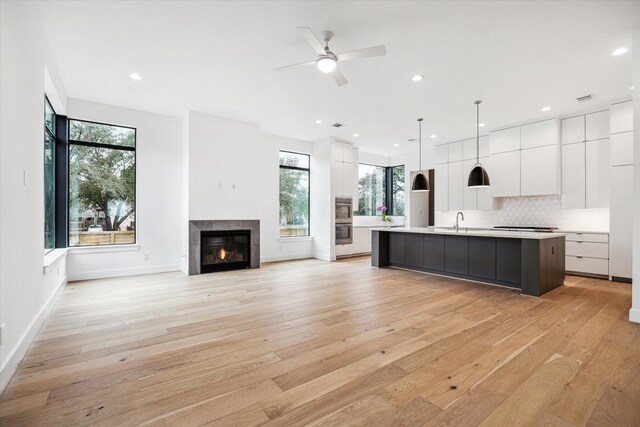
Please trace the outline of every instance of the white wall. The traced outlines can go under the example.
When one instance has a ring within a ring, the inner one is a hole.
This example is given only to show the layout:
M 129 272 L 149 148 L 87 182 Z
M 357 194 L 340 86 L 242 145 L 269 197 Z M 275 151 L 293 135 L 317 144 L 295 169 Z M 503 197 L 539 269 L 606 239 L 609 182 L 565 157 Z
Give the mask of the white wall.
M 332 200 L 331 169 L 331 152 L 334 139 L 329 138 L 324 140 L 316 141 L 313 144 L 313 152 L 311 158 L 311 180 L 310 178 L 311 192 L 310 212 L 311 220 L 311 233 L 314 237 L 313 248 L 313 257 L 327 261 L 335 260 L 335 232 L 334 228 L 335 208 L 334 200 Z
M 188 219 L 193 220 L 232 219 L 259 219 L 261 224 L 261 261 L 265 262 L 309 257 L 313 256 L 313 240 L 304 238 L 278 239 L 279 209 L 279 150 L 284 150 L 312 154 L 312 143 L 261 133 L 258 125 L 196 112 L 189 112 L 188 125 L 188 147 L 189 163 L 188 167 L 189 209 Z M 315 171 L 312 155 L 311 174 L 311 198 L 316 191 L 313 179 Z M 312 228 L 316 220 L 312 212 L 311 217 Z
M 0 249 L 0 324 L 5 324 L 5 336 L 0 348 L 0 391 L 5 387 L 40 327 L 60 290 L 66 282 L 64 254 L 48 272 L 43 269 L 44 262 L 43 129 L 45 82 L 45 67 L 55 76 L 55 64 L 51 63 L 37 8 L 32 2 L 4 2 L 0 3 Z M 59 92 L 65 94 L 60 86 Z
M 68 277 L 72 280 L 140 274 L 179 270 L 181 261 L 182 205 L 182 155 L 183 119 L 155 114 L 70 98 L 68 102 L 68 117 L 132 127 L 136 129 L 136 246 L 121 248 L 71 248 L 68 257 Z
M 634 215 L 633 238 L 633 252 L 632 305 L 629 315 L 630 320 L 640 324 L 640 96 L 635 96 L 633 102 L 634 116 L 633 120 L 634 132 L 633 136 L 634 154 Z M 633 31 L 632 51 L 633 57 L 633 85 L 635 89 L 635 95 L 640 91 L 640 28 Z

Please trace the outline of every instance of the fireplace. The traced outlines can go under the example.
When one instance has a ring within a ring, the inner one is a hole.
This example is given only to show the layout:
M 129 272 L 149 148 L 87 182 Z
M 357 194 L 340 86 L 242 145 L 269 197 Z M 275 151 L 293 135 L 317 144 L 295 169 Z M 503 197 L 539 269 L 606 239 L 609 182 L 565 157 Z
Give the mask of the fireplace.
M 188 271 L 189 275 L 195 275 L 208 272 L 228 270 L 238 268 L 260 268 L 260 220 L 253 220 L 242 219 L 238 220 L 189 220 L 189 238 Z M 225 249 L 223 258 L 221 249 Z
M 231 270 L 249 268 L 250 264 L 251 230 L 219 230 L 215 231 L 201 231 L 201 273 L 205 273 Z

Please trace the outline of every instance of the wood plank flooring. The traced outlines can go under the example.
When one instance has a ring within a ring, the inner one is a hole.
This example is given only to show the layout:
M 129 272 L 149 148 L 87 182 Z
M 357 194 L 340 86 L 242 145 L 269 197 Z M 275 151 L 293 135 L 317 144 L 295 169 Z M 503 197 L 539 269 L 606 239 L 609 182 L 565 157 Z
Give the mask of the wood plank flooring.
M 367 257 L 331 263 L 309 260 L 267 264 L 260 269 L 188 277 L 174 273 L 69 283 L 17 372 L 0 399 L 0 426 L 35 425 L 282 426 L 310 425 L 425 426 L 509 426 L 640 425 L 640 325 L 627 322 L 631 288 L 626 284 L 567 276 L 566 285 L 540 298 L 521 295 L 513 290 L 401 270 L 372 268 Z

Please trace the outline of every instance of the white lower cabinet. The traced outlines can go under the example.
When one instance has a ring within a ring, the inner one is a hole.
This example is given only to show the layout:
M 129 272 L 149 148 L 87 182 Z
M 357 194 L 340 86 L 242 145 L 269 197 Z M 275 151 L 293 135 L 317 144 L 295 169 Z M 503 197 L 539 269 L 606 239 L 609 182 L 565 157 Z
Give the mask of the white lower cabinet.
M 609 276 L 609 235 L 605 233 L 572 232 L 574 233 L 566 233 L 565 256 L 565 269 L 568 273 L 577 274 Z
M 557 161 L 558 149 L 556 144 L 547 146 L 521 150 L 521 196 L 558 194 L 558 168 Z
M 371 228 L 367 227 L 353 227 L 353 254 L 362 254 L 371 252 Z
M 448 201 L 448 210 L 461 210 L 463 207 L 463 198 L 462 194 L 463 190 L 462 185 L 462 161 L 457 161 L 448 164 L 448 194 L 449 192 Z
M 611 167 L 610 182 L 611 193 L 610 198 L 610 274 L 613 277 L 629 279 L 632 277 L 632 240 L 633 218 L 633 165 Z
M 520 151 L 510 151 L 491 155 L 489 159 L 487 170 L 490 175 L 491 187 L 491 193 L 492 197 L 505 197 L 520 196 Z
M 444 164 L 440 164 L 435 166 L 435 193 L 434 197 L 435 201 L 435 210 L 440 211 L 448 211 L 449 186 L 448 169 L 448 164 Z

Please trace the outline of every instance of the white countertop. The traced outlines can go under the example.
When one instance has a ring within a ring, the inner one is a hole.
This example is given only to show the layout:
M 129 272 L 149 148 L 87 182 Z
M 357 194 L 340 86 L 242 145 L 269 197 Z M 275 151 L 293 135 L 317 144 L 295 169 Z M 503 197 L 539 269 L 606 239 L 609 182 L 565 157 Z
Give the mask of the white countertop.
M 517 232 L 493 230 L 473 229 L 467 229 L 462 227 L 457 231 L 453 229 L 441 228 L 435 228 L 403 227 L 385 228 L 377 227 L 372 229 L 375 231 L 399 232 L 410 233 L 432 234 L 441 235 L 454 235 L 469 236 L 490 237 L 513 238 L 521 239 L 540 240 L 565 236 L 564 234 L 555 232 L 551 233 L 543 232 Z

